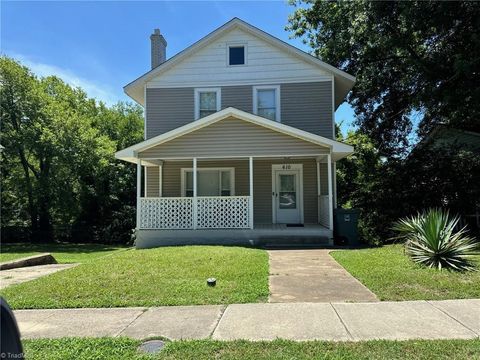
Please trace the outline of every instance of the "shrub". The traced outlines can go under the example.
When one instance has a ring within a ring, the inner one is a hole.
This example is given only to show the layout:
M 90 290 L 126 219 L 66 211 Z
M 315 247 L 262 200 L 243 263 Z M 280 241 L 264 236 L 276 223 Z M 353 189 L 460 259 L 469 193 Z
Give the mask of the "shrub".
M 394 224 L 393 230 L 399 233 L 398 238 L 406 240 L 405 246 L 406 252 L 414 262 L 433 268 L 441 269 L 445 268 L 457 270 L 472 270 L 475 268 L 470 259 L 471 256 L 479 253 L 479 244 L 474 238 L 467 235 L 466 226 L 457 231 L 455 229 L 460 219 L 458 216 L 450 217 L 449 212 L 438 209 L 430 209 L 425 212 L 414 216 L 401 219 Z

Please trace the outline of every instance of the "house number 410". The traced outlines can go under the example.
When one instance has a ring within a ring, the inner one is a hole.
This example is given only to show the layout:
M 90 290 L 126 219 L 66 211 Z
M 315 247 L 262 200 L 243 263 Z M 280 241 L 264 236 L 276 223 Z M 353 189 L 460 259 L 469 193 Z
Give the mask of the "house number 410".
M 283 166 L 282 164 L 282 169 L 285 170 L 290 170 L 292 166 L 289 164 L 284 164 Z

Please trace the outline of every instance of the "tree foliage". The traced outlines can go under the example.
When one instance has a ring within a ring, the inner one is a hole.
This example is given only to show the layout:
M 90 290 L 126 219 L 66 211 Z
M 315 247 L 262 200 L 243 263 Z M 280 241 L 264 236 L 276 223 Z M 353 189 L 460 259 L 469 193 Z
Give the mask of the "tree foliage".
M 87 97 L 81 89 L 73 88 L 56 77 L 37 78 L 25 67 L 9 57 L 1 57 L 0 62 L 0 88 L 1 130 L 0 142 L 4 148 L 2 154 L 2 230 L 14 226 L 22 228 L 28 227 L 30 235 L 37 240 L 47 241 L 60 236 L 81 241 L 112 241 L 116 240 L 125 241 L 129 229 L 134 227 L 134 169 L 116 161 L 113 156 L 115 151 L 139 141 L 142 137 L 142 108 L 121 103 L 110 108 Z
M 480 132 L 480 35 L 480 2 L 447 2 L 425 1 L 399 2 L 297 0 L 290 2 L 297 7 L 289 19 L 288 29 L 297 37 L 302 37 L 311 48 L 314 55 L 356 77 L 356 84 L 346 99 L 354 109 L 356 130 L 339 139 L 355 146 L 355 154 L 339 163 L 337 169 L 339 205 L 361 209 L 360 231 L 365 241 L 378 244 L 391 236 L 390 229 L 393 221 L 431 207 L 441 207 L 463 215 L 473 214 L 480 199 L 480 154 L 474 150 L 447 144 L 438 148 L 418 147 L 411 154 L 412 139 L 422 140 L 439 124 L 445 124 L 449 127 Z M 418 127 L 418 135 L 412 132 Z
M 412 129 L 412 118 L 419 118 L 420 135 L 429 132 L 438 122 L 464 129 L 480 130 L 480 44 L 480 3 L 475 1 L 453 2 L 423 1 L 398 1 L 386 2 L 364 1 L 327 1 L 299 0 L 290 2 L 298 7 L 290 17 L 288 29 L 297 37 L 302 37 L 310 46 L 314 54 L 323 60 L 357 77 L 356 85 L 347 99 L 355 111 L 357 124 L 364 133 L 368 134 L 381 154 L 389 158 L 405 154 Z

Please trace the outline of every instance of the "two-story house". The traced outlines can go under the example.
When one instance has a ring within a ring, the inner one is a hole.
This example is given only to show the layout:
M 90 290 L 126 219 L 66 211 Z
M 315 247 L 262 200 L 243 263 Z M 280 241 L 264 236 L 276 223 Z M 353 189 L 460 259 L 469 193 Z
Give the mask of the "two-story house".
M 145 141 L 115 153 L 117 158 L 137 164 L 137 247 L 192 243 L 257 243 L 263 241 L 279 241 L 283 238 L 304 237 L 319 241 L 332 238 L 336 187 L 335 162 L 353 152 L 353 147 L 335 140 L 335 124 L 334 113 L 354 84 L 355 78 L 280 40 L 239 19 L 235 18 L 166 61 L 166 41 L 157 28 L 151 36 L 151 70 L 126 86 L 124 91 L 145 109 Z

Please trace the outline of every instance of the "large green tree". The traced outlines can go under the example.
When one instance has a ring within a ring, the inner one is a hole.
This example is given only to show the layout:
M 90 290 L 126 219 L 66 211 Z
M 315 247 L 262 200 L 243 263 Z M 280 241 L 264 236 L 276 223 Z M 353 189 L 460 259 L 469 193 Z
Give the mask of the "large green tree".
M 336 1 L 292 0 L 297 8 L 290 17 L 288 29 L 297 37 L 302 37 L 319 58 L 356 76 L 357 82 L 347 99 L 355 111 L 357 124 L 364 133 L 368 134 L 382 155 L 389 158 L 404 155 L 408 147 L 408 140 L 412 130 L 412 121 L 419 124 L 421 137 L 439 122 L 465 129 L 480 130 L 480 124 L 480 2 L 474 1 L 452 2 L 426 1 Z
M 81 89 L 72 87 L 55 77 L 37 78 L 27 68 L 10 58 L 0 57 L 0 91 L 1 129 L 0 142 L 4 148 L 2 152 L 2 229 L 14 225 L 21 228 L 29 227 L 30 233 L 35 240 L 48 241 L 62 233 L 71 239 L 74 229 L 85 229 L 83 241 L 92 241 L 106 236 L 104 229 L 112 226 L 111 220 L 118 220 L 119 213 L 128 218 L 122 223 L 132 227 L 133 214 L 131 210 L 133 199 L 133 169 L 118 163 L 113 157 L 114 151 L 139 141 L 142 136 L 141 108 L 123 104 L 110 108 L 87 97 Z

